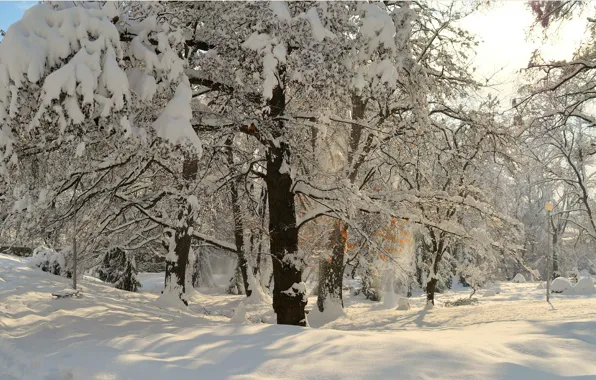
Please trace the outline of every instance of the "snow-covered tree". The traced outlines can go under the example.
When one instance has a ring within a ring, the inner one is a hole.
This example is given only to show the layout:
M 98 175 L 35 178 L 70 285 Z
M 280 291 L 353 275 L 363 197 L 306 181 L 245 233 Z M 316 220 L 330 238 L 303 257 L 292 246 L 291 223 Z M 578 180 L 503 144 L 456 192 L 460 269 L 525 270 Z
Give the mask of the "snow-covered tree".
M 123 250 L 119 247 L 109 249 L 105 253 L 102 262 L 97 270 L 97 274 L 100 280 L 113 284 L 118 289 L 135 292 L 142 286 L 136 278 L 137 272 L 136 264 L 133 257 L 131 257 Z
M 154 14 L 138 14 L 135 22 L 127 18 L 132 14 L 120 3 L 43 3 L 30 8 L 21 19 L 9 28 L 0 46 L 0 118 L 3 122 L 2 155 L 3 179 L 16 188 L 14 214 L 29 220 L 32 226 L 41 219 L 60 230 L 78 214 L 80 224 L 74 234 L 83 235 L 82 251 L 93 252 L 103 240 L 97 237 L 107 231 L 116 235 L 133 226 L 142 232 L 123 244 L 144 245 L 143 241 L 154 241 L 165 227 L 171 236 L 166 277 L 166 293 L 184 300 L 184 275 L 190 247 L 187 243 L 197 203 L 189 192 L 196 161 L 201 153 L 201 143 L 191 125 L 191 90 L 175 47 L 180 42 L 178 31 L 158 22 Z M 150 183 L 151 178 L 175 173 L 179 170 L 183 175 L 176 175 L 172 187 L 159 188 L 159 183 Z M 177 204 L 178 212 L 172 215 L 162 210 L 156 213 L 151 212 L 165 196 L 169 205 Z M 174 162 L 181 157 L 185 158 L 181 169 L 171 169 L 170 161 Z M 40 179 L 40 165 L 46 175 Z

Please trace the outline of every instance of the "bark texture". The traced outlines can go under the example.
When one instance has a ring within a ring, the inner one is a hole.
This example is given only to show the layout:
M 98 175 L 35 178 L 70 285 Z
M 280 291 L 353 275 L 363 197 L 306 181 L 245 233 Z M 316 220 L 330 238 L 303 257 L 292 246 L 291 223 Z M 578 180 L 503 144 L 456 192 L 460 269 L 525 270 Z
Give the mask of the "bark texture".
M 317 304 L 319 311 L 323 312 L 326 300 L 339 304 L 343 307 L 343 282 L 344 260 L 347 238 L 347 226 L 343 223 L 338 221 L 335 225 L 333 232 L 330 238 L 332 253 L 331 257 L 322 259 L 319 266 L 319 282 Z
M 178 225 L 174 232 L 174 240 L 175 246 L 174 250 L 175 256 L 172 260 L 166 260 L 165 282 L 165 287 L 166 291 L 173 292 L 180 298 L 185 305 L 189 305 L 185 297 L 186 291 L 186 277 L 192 238 L 190 230 L 194 222 L 192 206 L 185 200 L 180 202 L 180 208 L 178 216 Z M 184 185 L 188 188 L 188 184 L 196 179 L 198 168 L 198 158 L 195 156 L 186 156 L 183 165 L 182 175 L 184 181 Z

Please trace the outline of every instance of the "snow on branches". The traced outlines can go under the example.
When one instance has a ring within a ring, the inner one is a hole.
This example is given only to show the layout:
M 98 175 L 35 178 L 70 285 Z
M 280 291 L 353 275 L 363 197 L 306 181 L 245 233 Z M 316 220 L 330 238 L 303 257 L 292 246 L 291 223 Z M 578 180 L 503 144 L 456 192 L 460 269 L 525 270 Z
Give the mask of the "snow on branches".
M 169 43 L 168 26 L 158 25 L 154 16 L 150 16 L 140 23 L 129 25 L 128 31 L 136 34 L 129 43 L 121 43 L 118 4 L 109 2 L 102 6 L 91 4 L 70 7 L 45 3 L 34 6 L 26 12 L 22 19 L 9 28 L 0 46 L 0 121 L 7 123 L 3 128 L 4 161 L 10 158 L 13 134 L 22 134 L 41 127 L 39 141 L 60 137 L 67 133 L 84 134 L 89 131 L 91 123 L 100 124 L 99 119 L 115 119 L 107 130 L 117 127 L 126 128 L 128 117 L 140 106 L 135 102 L 149 102 L 159 91 L 169 91 L 169 83 L 184 83 L 183 62 L 172 49 Z M 182 84 L 162 116 L 154 126 L 158 131 L 158 136 L 176 144 L 183 136 L 196 148 L 200 148 L 200 143 L 190 124 L 190 90 Z M 171 132 L 163 128 L 163 120 L 171 121 L 173 113 L 180 122 L 172 123 Z M 45 127 L 56 124 L 58 128 L 51 137 Z M 149 34 L 159 42 L 157 48 L 148 43 Z M 69 129 L 81 124 L 81 129 Z M 133 99 L 132 90 L 137 99 Z

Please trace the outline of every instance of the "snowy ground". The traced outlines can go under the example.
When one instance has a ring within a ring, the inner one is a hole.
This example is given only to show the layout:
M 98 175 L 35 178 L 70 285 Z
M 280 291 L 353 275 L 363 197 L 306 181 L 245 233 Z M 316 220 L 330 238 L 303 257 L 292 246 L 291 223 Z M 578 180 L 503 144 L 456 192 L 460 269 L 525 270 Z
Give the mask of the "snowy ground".
M 222 295 L 221 290 L 203 290 L 193 296 L 191 305 L 187 311 L 163 310 L 154 305 L 162 279 L 160 274 L 142 274 L 143 293 L 121 292 L 89 277 L 81 281 L 83 298 L 53 300 L 50 293 L 68 287 L 69 280 L 28 268 L 24 259 L 0 254 L 0 379 L 224 379 L 494 379 L 542 379 L 571 378 L 596 379 L 596 296 L 552 296 L 552 307 L 544 302 L 544 291 L 537 289 L 538 283 L 515 284 L 501 283 L 501 294 L 493 297 L 479 297 L 480 305 L 449 308 L 439 306 L 431 310 L 423 310 L 423 298 L 412 299 L 412 310 L 397 311 L 388 304 L 367 302 L 355 297 L 346 299 L 347 316 L 317 329 L 261 324 L 275 319 L 269 305 L 247 305 L 249 324 L 231 324 L 230 319 L 243 298 L 239 296 Z M 467 295 L 467 289 L 439 296 L 440 302 Z

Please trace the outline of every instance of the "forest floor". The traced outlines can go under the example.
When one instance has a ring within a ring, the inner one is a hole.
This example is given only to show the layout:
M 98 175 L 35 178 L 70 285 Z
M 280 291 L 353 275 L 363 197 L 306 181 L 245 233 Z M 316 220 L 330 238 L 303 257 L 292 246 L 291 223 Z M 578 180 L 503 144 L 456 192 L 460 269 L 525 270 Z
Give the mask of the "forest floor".
M 274 315 L 267 303 L 246 305 L 247 322 L 234 324 L 230 321 L 244 297 L 223 294 L 222 289 L 201 289 L 193 294 L 188 310 L 162 309 L 155 304 L 163 278 L 160 274 L 141 274 L 140 279 L 144 286 L 141 293 L 122 292 L 90 277 L 81 280 L 82 298 L 53 299 L 51 293 L 70 287 L 70 280 L 29 268 L 25 259 L 0 254 L 0 379 L 42 379 L 46 380 L 81 379 L 400 379 L 548 379 L 570 378 L 596 379 L 596 295 L 586 296 L 553 295 L 550 306 L 544 300 L 544 291 L 534 281 L 523 284 L 499 283 L 500 293 L 486 298 L 480 291 L 478 306 L 444 307 L 443 302 L 467 296 L 469 289 L 459 289 L 438 295 L 437 307 L 425 311 L 423 297 L 410 298 L 412 309 L 405 311 L 396 310 L 392 300 L 375 303 L 345 293 L 346 315 L 318 329 L 271 325 Z M 309 305 L 313 305 L 317 298 L 309 298 Z

